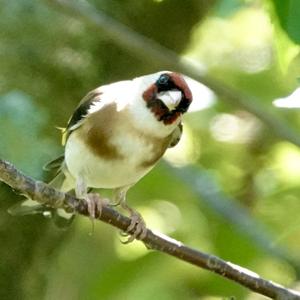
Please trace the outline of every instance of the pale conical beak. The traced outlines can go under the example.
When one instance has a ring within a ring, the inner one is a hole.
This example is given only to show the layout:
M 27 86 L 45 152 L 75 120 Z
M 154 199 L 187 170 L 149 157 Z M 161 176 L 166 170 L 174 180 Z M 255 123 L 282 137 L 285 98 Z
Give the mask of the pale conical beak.
M 161 92 L 158 97 L 160 99 L 161 99 L 168 108 L 170 110 L 171 110 L 175 109 L 181 100 L 182 98 L 182 92 L 180 91 L 168 91 L 166 92 Z

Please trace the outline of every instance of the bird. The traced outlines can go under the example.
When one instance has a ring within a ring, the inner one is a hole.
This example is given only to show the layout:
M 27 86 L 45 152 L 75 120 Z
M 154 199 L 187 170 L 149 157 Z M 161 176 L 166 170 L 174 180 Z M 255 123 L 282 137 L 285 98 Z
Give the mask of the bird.
M 108 204 L 99 194 L 90 192 L 90 189 L 113 189 L 113 205 L 119 205 L 128 212 L 131 220 L 127 232 L 134 232 L 128 239 L 128 243 L 137 238 L 142 239 L 146 236 L 146 227 L 142 216 L 126 203 L 126 192 L 152 169 L 163 155 L 167 149 L 177 145 L 182 135 L 182 117 L 187 111 L 192 101 L 192 93 L 183 75 L 173 71 L 159 71 L 159 72 L 101 86 L 88 93 L 80 102 L 63 130 L 62 141 L 64 148 L 64 154 L 47 165 L 46 169 L 58 169 L 57 176 L 48 184 L 64 192 L 74 190 L 77 198 L 87 202 L 88 210 L 91 218 L 95 218 L 96 211 L 101 212 L 101 207 Z

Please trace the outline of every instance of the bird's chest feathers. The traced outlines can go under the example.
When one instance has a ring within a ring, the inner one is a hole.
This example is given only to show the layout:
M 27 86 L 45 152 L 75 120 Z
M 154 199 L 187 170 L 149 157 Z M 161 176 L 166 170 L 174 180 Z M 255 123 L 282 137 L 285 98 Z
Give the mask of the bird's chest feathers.
M 94 181 L 94 177 L 102 175 L 103 180 L 107 181 L 105 173 L 113 174 L 117 185 L 134 183 L 147 173 L 154 165 L 164 153 L 170 142 L 170 136 L 164 137 L 157 137 L 143 132 L 142 128 L 136 128 L 128 118 L 125 113 L 120 112 L 116 113 L 114 106 L 109 106 L 100 112 L 90 116 L 82 126 L 72 133 L 66 146 L 66 161 L 71 173 L 78 173 L 82 172 L 91 177 L 89 181 Z M 77 149 L 71 154 L 70 148 Z M 84 159 L 85 163 L 82 163 Z
M 138 164 L 150 159 L 159 159 L 165 151 L 170 141 L 170 136 L 164 137 L 157 137 L 151 134 L 147 133 L 141 128 L 135 124 L 125 111 L 121 111 L 117 112 L 114 106 L 112 105 L 106 107 L 100 112 L 95 114 L 88 119 L 83 129 L 84 139 L 87 145 L 92 151 L 97 156 L 101 159 L 107 159 L 112 161 L 116 160 L 120 161 L 125 160 L 134 165 L 138 166 Z

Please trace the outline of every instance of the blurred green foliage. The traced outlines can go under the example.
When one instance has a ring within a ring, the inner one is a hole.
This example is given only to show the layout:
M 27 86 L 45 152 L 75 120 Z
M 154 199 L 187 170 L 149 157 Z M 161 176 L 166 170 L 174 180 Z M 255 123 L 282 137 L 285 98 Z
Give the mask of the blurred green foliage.
M 141 212 L 150 228 L 158 230 L 190 245 L 251 269 L 265 277 L 292 287 L 299 286 L 300 244 L 300 199 L 300 153 L 297 147 L 278 138 L 264 126 L 263 122 L 239 107 L 219 100 L 203 109 L 192 112 L 185 117 L 185 134 L 180 144 L 166 155 L 166 159 L 176 170 L 160 164 L 128 193 L 129 203 Z M 77 103 L 90 90 L 104 83 L 130 78 L 159 70 L 160 66 L 150 58 L 140 57 L 115 45 L 108 36 L 96 30 L 75 16 L 70 16 L 48 5 L 47 1 L 18 0 L 0 2 L 0 156 L 16 164 L 23 171 L 46 182 L 51 176 L 41 172 L 43 164 L 61 153 L 60 134 L 54 126 L 64 126 Z M 121 244 L 116 229 L 97 222 L 93 234 L 91 222 L 80 216 L 68 231 L 57 230 L 50 221 L 38 216 L 12 217 L 7 214 L 7 208 L 22 198 L 0 183 L 0 299 L 144 299 L 222 299 L 233 296 L 237 299 L 263 299 L 234 283 L 159 253 L 147 250 L 138 242 L 128 245 Z M 91 4 L 140 33 L 155 40 L 183 56 L 203 65 L 211 76 L 219 79 L 225 84 L 256 97 L 271 110 L 273 100 L 287 95 L 297 88 L 299 73 L 299 44 L 300 9 L 297 1 L 255 0 L 186 1 L 174 0 L 92 0 Z M 298 110 L 275 109 L 296 132 L 300 126 Z M 192 163 L 194 172 L 180 168 Z M 202 101 L 200 95 L 194 101 Z
M 300 13 L 300 5 L 299 1 L 295 0 L 279 1 L 281 0 L 273 0 L 275 7 L 277 16 L 278 16 L 280 23 L 284 30 L 285 30 L 292 40 L 298 44 L 300 43 L 299 23 Z

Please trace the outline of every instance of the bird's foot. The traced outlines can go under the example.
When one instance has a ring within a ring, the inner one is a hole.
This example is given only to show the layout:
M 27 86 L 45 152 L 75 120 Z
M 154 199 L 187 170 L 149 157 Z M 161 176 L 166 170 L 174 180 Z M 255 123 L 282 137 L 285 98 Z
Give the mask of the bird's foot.
M 85 202 L 86 200 L 89 216 L 93 219 L 99 218 L 101 216 L 103 207 L 108 205 L 108 200 L 104 198 L 101 198 L 99 194 L 95 193 L 88 193 L 84 199 Z
M 124 235 L 129 236 L 127 235 L 131 235 L 127 238 L 128 239 L 122 242 L 122 243 L 126 244 L 130 243 L 136 239 L 142 240 L 146 237 L 147 231 L 146 225 L 145 222 L 142 217 L 141 214 L 134 210 L 130 208 L 130 216 L 131 222 L 126 231 Z
M 110 203 L 109 204 L 110 207 L 114 208 L 120 205 L 121 203 L 121 201 L 117 200 L 117 201 Z
M 108 200 L 104 198 L 101 198 L 99 194 L 95 193 L 88 193 L 84 199 L 85 202 L 86 200 L 87 205 L 88 213 L 92 222 L 92 228 L 91 235 L 94 231 L 94 221 L 95 219 L 100 217 L 101 216 L 103 207 L 108 205 Z

